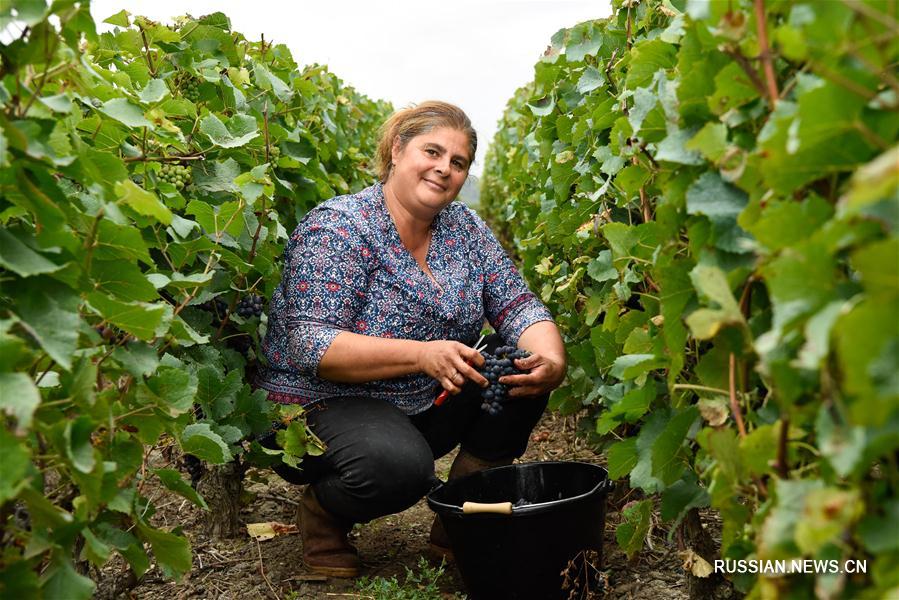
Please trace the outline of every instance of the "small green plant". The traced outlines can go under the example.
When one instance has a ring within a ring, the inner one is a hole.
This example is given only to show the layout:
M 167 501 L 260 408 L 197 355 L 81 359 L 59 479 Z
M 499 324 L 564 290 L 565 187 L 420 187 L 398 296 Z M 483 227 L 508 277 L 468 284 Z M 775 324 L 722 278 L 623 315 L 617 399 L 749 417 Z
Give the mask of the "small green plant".
M 407 567 L 404 583 L 399 583 L 395 575 L 389 578 L 379 577 L 372 578 L 363 577 L 356 582 L 356 590 L 372 600 L 443 600 L 446 596 L 440 592 L 437 582 L 445 573 L 445 564 L 442 560 L 440 565 L 436 567 L 431 566 L 425 557 L 420 557 L 417 567 L 417 573 Z M 464 600 L 465 596 L 457 593 L 451 597 Z

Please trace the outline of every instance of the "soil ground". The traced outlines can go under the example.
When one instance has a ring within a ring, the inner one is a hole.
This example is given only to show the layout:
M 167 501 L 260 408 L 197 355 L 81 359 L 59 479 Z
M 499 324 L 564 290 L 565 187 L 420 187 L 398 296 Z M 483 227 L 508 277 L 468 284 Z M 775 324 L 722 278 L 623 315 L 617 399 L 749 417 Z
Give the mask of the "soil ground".
M 126 581 L 127 565 L 118 557 L 101 570 L 97 597 L 154 600 L 192 598 L 209 598 L 219 600 L 259 598 L 289 598 L 297 600 L 326 600 L 363 599 L 353 580 L 329 579 L 311 574 L 302 564 L 300 537 L 294 533 L 259 542 L 245 534 L 236 539 L 213 541 L 204 534 L 201 509 L 177 496 L 156 500 L 160 509 L 153 519 L 157 524 L 170 527 L 179 525 L 190 540 L 194 555 L 192 571 L 179 582 L 166 581 L 155 566 L 133 587 Z M 620 516 L 611 502 L 608 509 L 604 543 L 604 570 L 608 580 L 604 597 L 641 600 L 665 598 L 674 600 L 687 599 L 684 574 L 674 545 L 660 529 L 652 530 L 643 552 L 631 563 L 618 548 L 614 537 Z M 395 576 L 400 582 L 404 581 L 407 568 L 415 570 L 421 556 L 428 556 L 428 537 L 433 515 L 423 500 L 406 511 L 357 526 L 350 535 L 363 561 L 363 575 L 371 578 Z M 251 498 L 241 512 L 242 524 L 270 522 L 293 523 L 301 488 L 287 483 L 271 471 L 250 471 L 245 484 Z M 575 436 L 576 419 L 547 413 L 535 429 L 527 452 L 520 461 L 572 460 L 601 463 L 600 457 Z M 438 583 L 446 598 L 464 597 L 464 587 L 458 571 L 451 563 Z M 455 453 L 436 461 L 436 474 L 445 479 Z

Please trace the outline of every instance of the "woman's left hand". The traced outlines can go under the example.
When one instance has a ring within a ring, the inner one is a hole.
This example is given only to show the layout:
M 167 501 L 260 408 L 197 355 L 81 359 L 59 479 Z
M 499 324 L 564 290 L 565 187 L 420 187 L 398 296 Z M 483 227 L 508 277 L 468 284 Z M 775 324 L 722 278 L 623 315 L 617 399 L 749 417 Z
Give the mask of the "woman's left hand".
M 565 376 L 566 368 L 564 362 L 554 360 L 548 357 L 533 353 L 529 357 L 513 361 L 515 365 L 519 370 L 531 371 L 524 374 L 502 376 L 498 381 L 509 386 L 508 397 L 519 397 L 538 396 L 547 394 L 560 385 Z

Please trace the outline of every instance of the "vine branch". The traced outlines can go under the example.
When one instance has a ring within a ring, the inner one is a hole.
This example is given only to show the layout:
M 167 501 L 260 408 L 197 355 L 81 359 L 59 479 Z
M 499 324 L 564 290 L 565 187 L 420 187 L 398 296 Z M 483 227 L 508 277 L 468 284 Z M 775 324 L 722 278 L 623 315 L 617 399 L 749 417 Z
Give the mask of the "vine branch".
M 735 373 L 736 369 L 734 353 L 729 353 L 729 397 L 731 410 L 741 438 L 746 437 L 747 433 L 743 420 L 740 407 L 737 398 L 735 383 Z
M 778 88 L 773 64 L 772 55 L 767 35 L 764 0 L 755 0 L 754 3 L 758 40 L 761 48 L 760 56 L 763 65 L 767 86 L 767 94 L 770 100 L 772 108 L 775 106 L 779 98 Z

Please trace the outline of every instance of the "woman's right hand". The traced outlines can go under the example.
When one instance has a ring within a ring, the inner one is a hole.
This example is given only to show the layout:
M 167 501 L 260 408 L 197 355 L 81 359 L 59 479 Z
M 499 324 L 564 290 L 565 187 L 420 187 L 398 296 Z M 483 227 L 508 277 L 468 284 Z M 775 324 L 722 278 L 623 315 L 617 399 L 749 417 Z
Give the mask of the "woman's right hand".
M 484 357 L 476 350 L 459 342 L 447 340 L 437 340 L 428 342 L 423 342 L 417 359 L 419 370 L 437 380 L 445 390 L 454 395 L 459 393 L 467 380 L 473 381 L 481 387 L 485 387 L 490 384 L 479 372 L 475 367 L 482 367 L 484 363 Z

